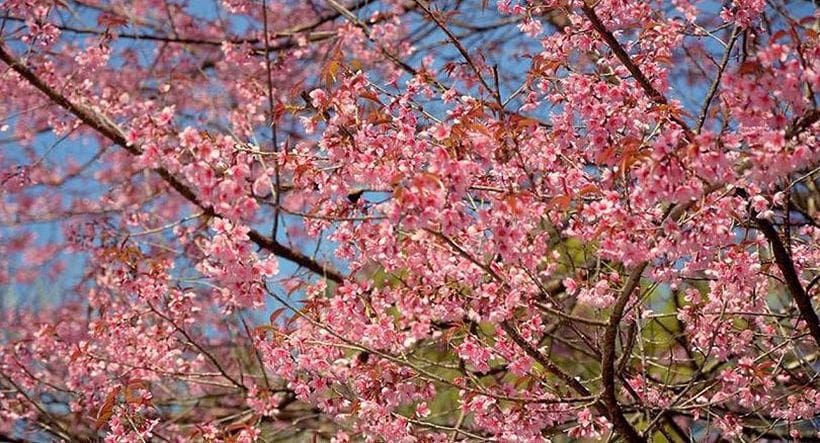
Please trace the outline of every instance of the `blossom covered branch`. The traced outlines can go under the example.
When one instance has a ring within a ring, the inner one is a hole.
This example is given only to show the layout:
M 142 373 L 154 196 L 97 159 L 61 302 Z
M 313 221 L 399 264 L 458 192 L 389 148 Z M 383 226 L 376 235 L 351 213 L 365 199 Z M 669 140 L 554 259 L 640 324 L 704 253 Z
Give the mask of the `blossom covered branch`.
M 167 441 L 242 442 L 278 440 L 417 442 L 619 440 L 627 441 L 810 440 L 817 438 L 820 250 L 819 49 L 815 7 L 803 0 L 597 1 L 458 0 L 196 1 L 7 0 L 0 4 L 0 274 L 0 439 L 15 441 Z

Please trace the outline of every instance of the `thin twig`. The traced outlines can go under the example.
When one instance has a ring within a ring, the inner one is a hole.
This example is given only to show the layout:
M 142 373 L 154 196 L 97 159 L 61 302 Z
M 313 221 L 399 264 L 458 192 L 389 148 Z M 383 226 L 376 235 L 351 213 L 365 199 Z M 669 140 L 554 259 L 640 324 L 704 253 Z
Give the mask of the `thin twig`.
M 741 28 L 740 26 L 736 26 L 732 32 L 721 61 L 715 78 L 708 91 L 696 123 L 695 132 L 699 134 L 704 124 L 712 101 L 719 87 L 721 80 L 729 61 L 733 47 L 740 34 Z
M 272 74 L 270 58 L 270 46 L 268 34 L 268 25 L 267 0 L 263 0 L 262 4 L 263 18 L 263 26 L 265 51 L 264 55 L 265 59 L 267 87 L 267 94 L 271 124 L 271 140 L 274 153 L 278 154 L 279 148 L 277 138 L 277 126 L 276 117 L 274 113 L 274 102 L 273 95 Z M 279 158 L 276 154 L 274 157 L 274 195 L 275 202 L 273 218 L 273 226 L 271 232 L 271 238 L 275 240 L 278 234 L 281 196 L 280 181 Z

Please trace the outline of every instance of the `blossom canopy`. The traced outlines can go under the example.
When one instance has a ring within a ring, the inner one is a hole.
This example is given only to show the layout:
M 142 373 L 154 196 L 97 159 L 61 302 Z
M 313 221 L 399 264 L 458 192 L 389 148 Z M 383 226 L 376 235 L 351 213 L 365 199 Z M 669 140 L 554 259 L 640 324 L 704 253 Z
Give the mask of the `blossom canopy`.
M 2 0 L 0 6 L 0 429 L 2 441 L 372 441 L 399 442 L 688 441 L 820 440 L 820 247 L 820 11 L 807 0 L 309 0 Z

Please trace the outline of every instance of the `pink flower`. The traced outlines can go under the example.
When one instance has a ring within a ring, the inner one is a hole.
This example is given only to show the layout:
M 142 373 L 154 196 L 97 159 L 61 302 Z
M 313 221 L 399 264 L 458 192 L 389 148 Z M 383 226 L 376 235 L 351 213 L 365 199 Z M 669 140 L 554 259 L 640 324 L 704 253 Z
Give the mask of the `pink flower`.
M 429 416 L 431 412 L 428 407 L 426 402 L 420 402 L 416 407 L 416 416 L 419 417 L 427 417 Z
M 199 133 L 194 128 L 190 127 L 186 127 L 179 135 L 180 142 L 181 146 L 188 148 L 192 148 L 196 146 L 201 140 Z
M 325 109 L 329 103 L 329 99 L 328 95 L 324 90 L 318 89 L 313 89 L 309 94 L 311 101 L 312 106 L 318 109 Z
M 784 284 L 793 266 L 810 297 L 820 255 L 809 181 L 819 159 L 816 91 L 820 91 L 820 53 L 813 30 L 817 13 L 784 0 L 734 0 L 697 2 L 597 1 L 501 0 L 485 10 L 471 11 L 477 0 L 408 8 L 405 0 L 388 0 L 341 13 L 323 2 L 222 0 L 207 15 L 170 0 L 124 2 L 128 7 L 73 16 L 66 0 L 5 0 L 0 92 L 0 203 L 0 281 L 7 296 L 0 301 L 0 434 L 19 439 L 47 431 L 69 441 L 98 435 L 108 441 L 249 441 L 279 438 L 310 439 L 314 430 L 335 441 L 436 442 L 473 439 L 505 442 L 628 439 L 631 427 L 647 440 L 664 439 L 663 426 L 644 421 L 669 415 L 686 438 L 735 440 L 754 428 L 779 441 L 809 430 L 819 410 L 811 304 Z M 627 420 L 612 427 L 599 405 L 602 386 L 611 386 Z M 776 235 L 763 235 L 748 216 L 772 220 Z M 804 214 L 780 221 L 789 197 Z M 738 27 L 732 53 L 720 44 Z M 727 54 L 725 70 L 714 66 Z
M 755 212 L 762 212 L 768 209 L 769 203 L 764 196 L 757 195 L 752 198 L 752 207 Z
M 436 140 L 441 141 L 449 137 L 450 133 L 450 129 L 447 125 L 443 124 L 436 124 L 431 130 L 431 134 Z
M 253 184 L 253 191 L 255 195 L 261 196 L 265 196 L 271 193 L 272 185 L 271 179 L 269 175 L 265 172 L 256 179 Z
M 519 29 L 525 34 L 529 37 L 534 38 L 538 36 L 542 31 L 542 27 L 540 21 L 531 18 L 527 18 L 519 24 Z

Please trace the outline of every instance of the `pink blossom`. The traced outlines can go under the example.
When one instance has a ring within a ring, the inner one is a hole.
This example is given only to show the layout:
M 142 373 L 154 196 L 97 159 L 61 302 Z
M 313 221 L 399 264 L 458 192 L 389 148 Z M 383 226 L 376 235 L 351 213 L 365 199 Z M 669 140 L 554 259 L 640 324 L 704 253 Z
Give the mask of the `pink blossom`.
M 742 439 L 786 440 L 810 436 L 820 409 L 816 380 L 818 221 L 817 203 L 819 52 L 814 9 L 783 0 L 710 2 L 580 1 L 413 2 L 388 0 L 322 2 L 225 0 L 191 8 L 178 1 L 87 2 L 6 0 L 0 32 L 0 158 L 0 218 L 0 435 L 11 440 L 206 441 L 310 440 L 403 442 L 591 440 Z

